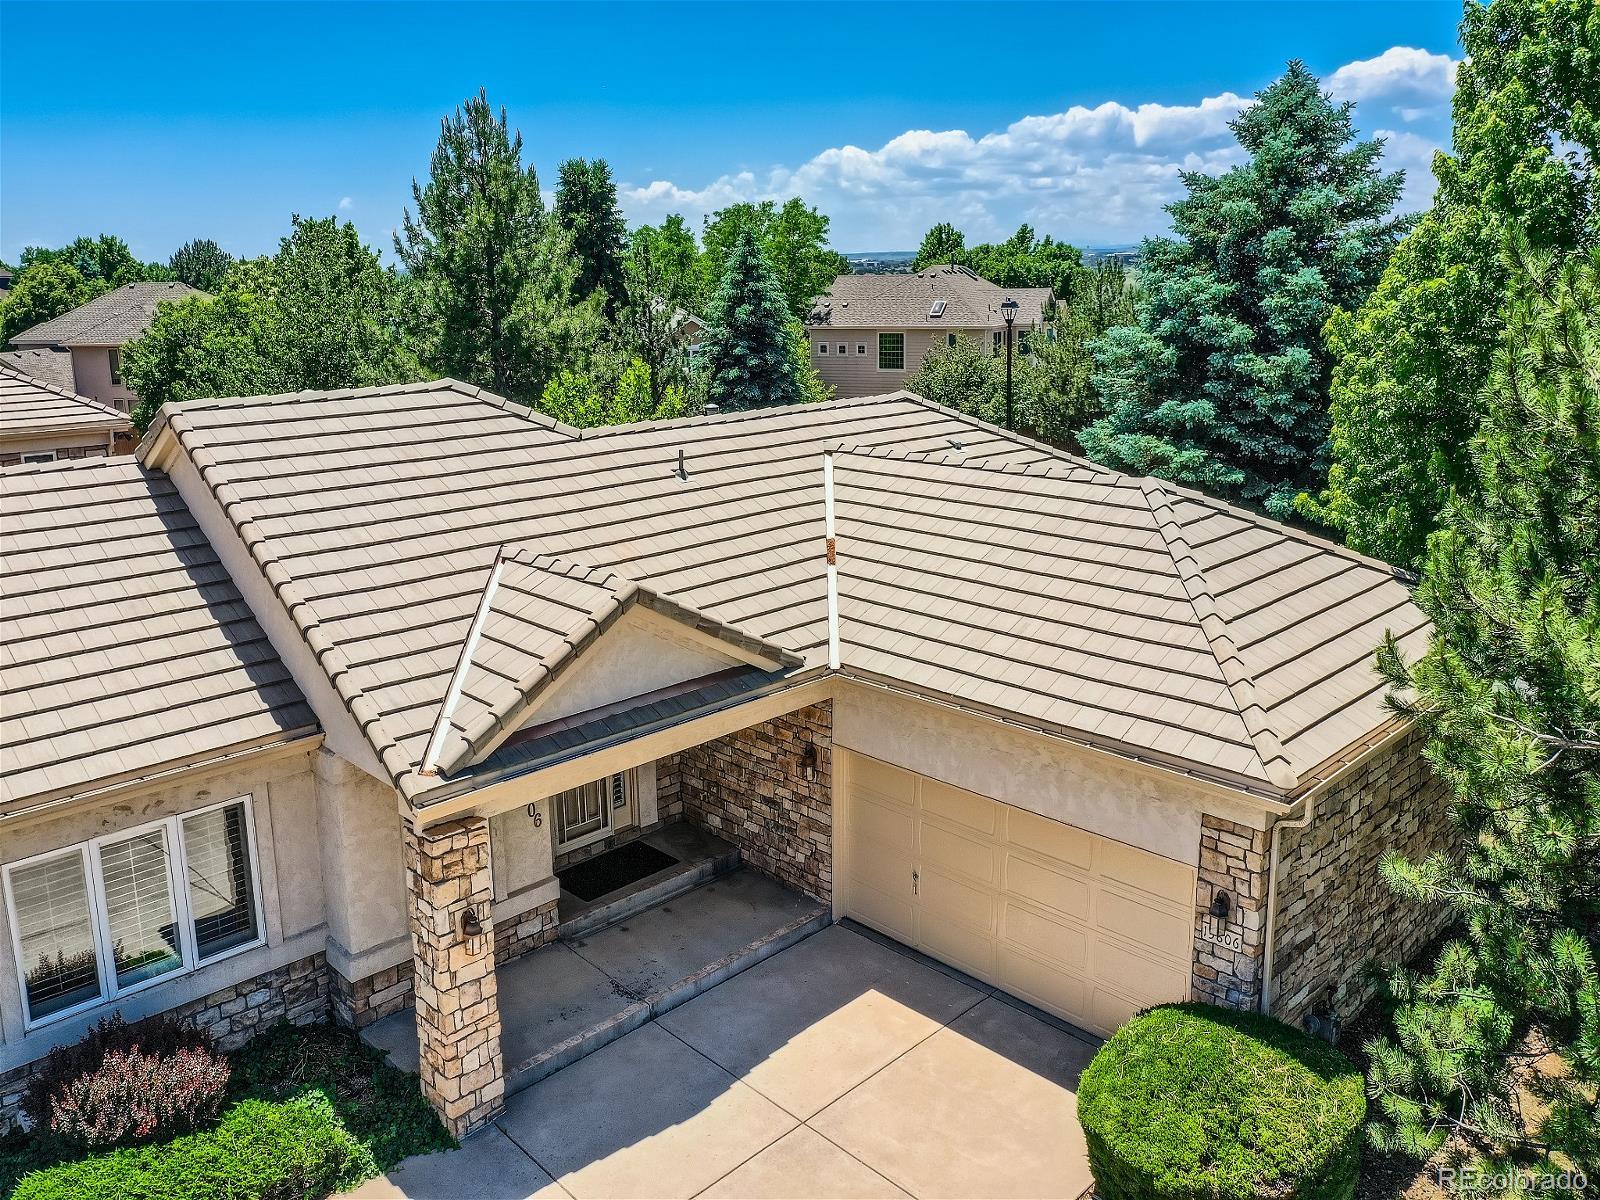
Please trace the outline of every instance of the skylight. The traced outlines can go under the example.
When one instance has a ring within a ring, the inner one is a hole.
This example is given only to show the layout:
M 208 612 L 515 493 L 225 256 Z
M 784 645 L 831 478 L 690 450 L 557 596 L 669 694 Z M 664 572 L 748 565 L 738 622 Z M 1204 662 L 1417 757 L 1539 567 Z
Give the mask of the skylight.
M 945 311 L 947 301 L 943 299 L 938 299 L 933 302 L 929 312 L 929 318 L 935 318 L 942 317 Z

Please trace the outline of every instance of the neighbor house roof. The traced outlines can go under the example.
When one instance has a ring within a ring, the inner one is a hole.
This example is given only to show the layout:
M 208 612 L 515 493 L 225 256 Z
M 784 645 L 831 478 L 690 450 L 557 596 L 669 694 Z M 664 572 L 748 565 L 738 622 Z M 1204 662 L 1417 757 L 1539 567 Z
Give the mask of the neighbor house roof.
M 50 346 L 41 346 L 14 350 L 0 351 L 0 363 L 33 378 L 70 392 L 75 386 L 71 352 L 64 347 Z
M 16 347 L 49 346 L 121 346 L 138 337 L 149 327 L 159 303 L 200 294 L 196 289 L 179 282 L 140 282 L 126 284 L 108 291 L 61 315 L 21 332 L 10 339 L 10 345 Z
M 0 439 L 61 432 L 132 431 L 132 425 L 128 416 L 111 407 L 33 377 L 5 362 L 0 362 Z
M 1404 583 L 1383 565 L 1179 488 L 1114 473 L 905 394 L 579 432 L 450 380 L 390 388 L 192 403 L 165 409 L 140 452 L 157 465 L 186 453 L 399 789 L 417 805 L 478 785 L 529 753 L 487 733 L 635 587 L 680 605 L 738 637 L 792 656 L 768 681 L 718 681 L 718 697 L 798 683 L 827 671 L 828 623 L 822 548 L 822 454 L 839 444 L 838 544 L 843 672 L 1277 797 L 1388 719 L 1370 653 L 1386 628 L 1414 648 L 1425 627 Z M 519 567 L 511 597 L 485 603 L 486 579 L 508 555 Z M 500 630 L 491 649 L 469 645 L 480 612 Z M 440 720 L 447 725 L 433 775 L 423 771 Z M 457 675 L 466 699 L 449 699 Z
M 1039 323 L 1052 296 L 1050 288 L 1002 288 L 957 265 L 944 265 L 911 274 L 849 274 L 838 276 L 828 293 L 816 299 L 806 321 L 809 325 L 842 328 L 1003 328 L 1004 320 L 999 305 L 1007 298 L 1015 299 L 1019 306 L 1016 320 L 1024 326 Z
M 4 668 L 5 697 L 0 713 L 0 808 L 44 802 L 315 733 L 317 721 L 169 479 L 124 456 L 12 468 L 0 475 L 0 661 Z

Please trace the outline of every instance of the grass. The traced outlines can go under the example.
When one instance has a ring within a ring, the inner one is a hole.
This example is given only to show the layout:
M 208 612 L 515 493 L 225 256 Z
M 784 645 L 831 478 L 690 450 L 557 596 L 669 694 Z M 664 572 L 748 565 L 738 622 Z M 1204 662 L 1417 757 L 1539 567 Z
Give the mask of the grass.
M 351 1032 L 330 1024 L 295 1027 L 282 1023 L 228 1056 L 232 1066 L 229 1100 L 215 1129 L 158 1146 L 93 1156 L 52 1175 L 50 1186 L 38 1175 L 24 1190 L 42 1196 L 69 1195 L 112 1173 L 135 1195 L 134 1177 L 144 1185 L 171 1189 L 170 1179 L 191 1177 L 190 1171 L 172 1164 L 213 1154 L 219 1141 L 253 1129 L 258 1147 L 266 1137 L 269 1160 L 271 1129 L 282 1128 L 285 1136 L 304 1137 L 304 1130 L 328 1125 L 329 1171 L 304 1171 L 269 1185 L 273 1198 L 323 1195 L 330 1188 L 349 1188 L 375 1174 L 385 1173 L 408 1156 L 456 1147 L 421 1093 L 416 1077 L 389 1064 L 384 1055 Z M 0 1140 L 0 1198 L 10 1197 L 26 1174 L 61 1166 L 61 1160 L 34 1138 L 14 1133 Z M 251 1180 L 227 1179 L 231 1196 L 242 1200 L 256 1193 Z M 198 1196 L 216 1190 L 216 1176 L 195 1175 Z M 297 1147 L 285 1145 L 283 1159 L 290 1160 Z

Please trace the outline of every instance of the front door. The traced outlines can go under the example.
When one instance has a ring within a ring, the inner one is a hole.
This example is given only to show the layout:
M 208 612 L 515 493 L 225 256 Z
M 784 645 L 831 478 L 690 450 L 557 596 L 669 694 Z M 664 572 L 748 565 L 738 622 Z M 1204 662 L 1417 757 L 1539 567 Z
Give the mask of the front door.
M 558 794 L 554 799 L 557 827 L 557 853 L 563 853 L 608 836 L 612 830 L 612 814 L 618 796 L 626 803 L 626 776 L 621 774 L 606 777 Z

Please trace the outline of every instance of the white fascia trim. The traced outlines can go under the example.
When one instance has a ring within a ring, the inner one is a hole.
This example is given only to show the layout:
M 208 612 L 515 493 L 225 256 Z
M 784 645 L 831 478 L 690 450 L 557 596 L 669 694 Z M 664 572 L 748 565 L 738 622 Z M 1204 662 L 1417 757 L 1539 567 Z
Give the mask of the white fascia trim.
M 436 723 L 431 735 L 419 772 L 422 776 L 432 776 L 436 773 L 445 738 L 478 642 L 493 602 L 504 564 L 502 553 L 497 551 L 493 566 L 471 626 L 461 651 Z

